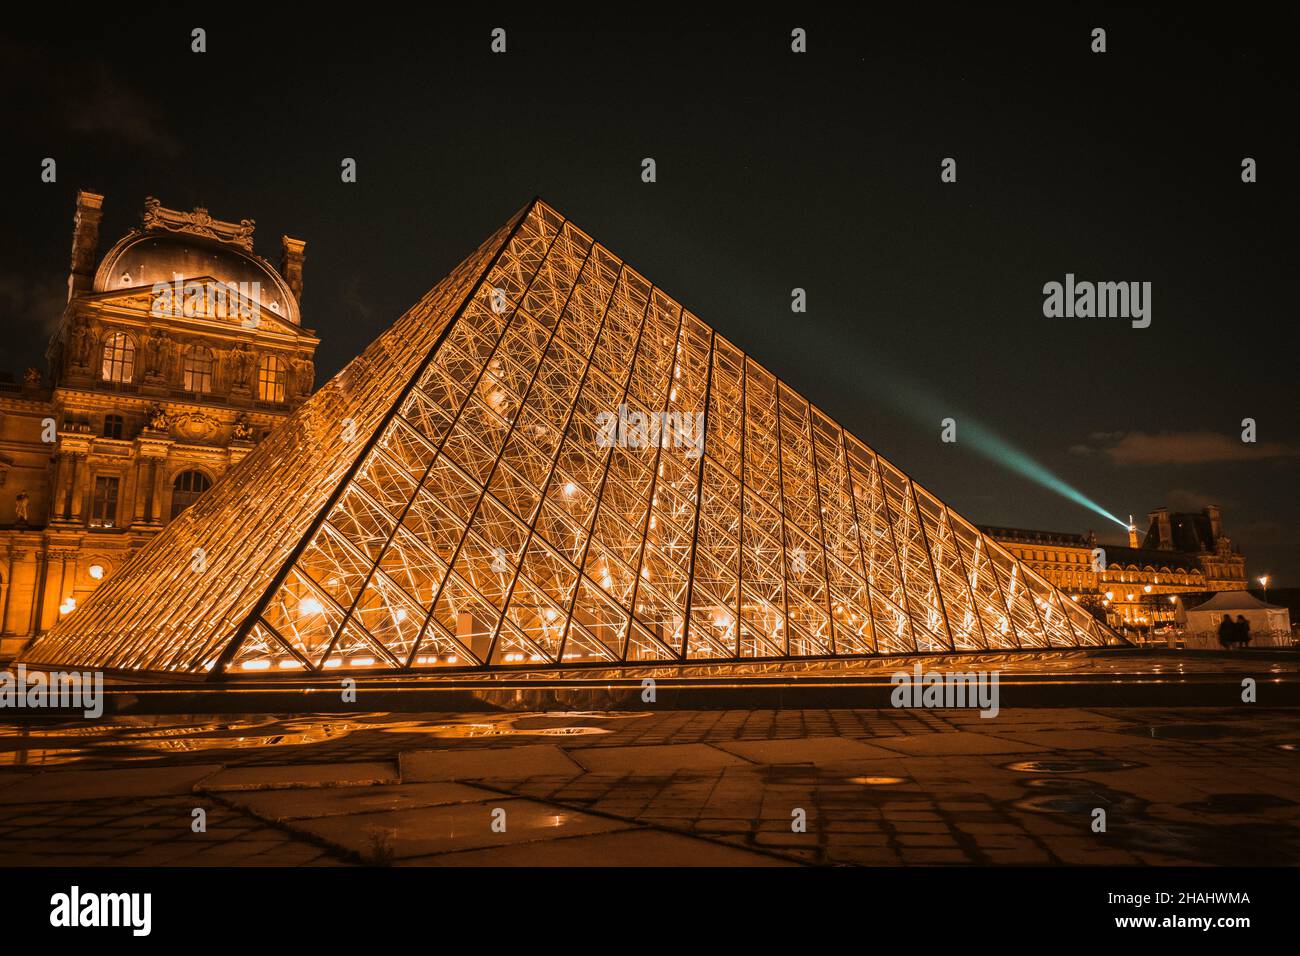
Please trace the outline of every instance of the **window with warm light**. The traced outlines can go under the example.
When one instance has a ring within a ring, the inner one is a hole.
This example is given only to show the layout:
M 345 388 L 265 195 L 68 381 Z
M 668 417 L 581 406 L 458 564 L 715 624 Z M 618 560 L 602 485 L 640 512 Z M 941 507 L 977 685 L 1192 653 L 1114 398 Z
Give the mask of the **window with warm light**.
M 135 345 L 133 339 L 126 333 L 119 332 L 110 334 L 105 340 L 103 349 L 102 370 L 102 379 L 107 382 L 120 383 L 128 383 L 133 380 L 135 364 Z
M 186 348 L 182 361 L 182 386 L 184 390 L 203 394 L 212 391 L 214 359 L 211 351 L 203 346 L 192 345 Z
M 258 400 L 279 403 L 285 401 L 286 381 L 287 377 L 285 363 L 281 358 L 275 355 L 263 355 L 259 363 L 258 382 Z

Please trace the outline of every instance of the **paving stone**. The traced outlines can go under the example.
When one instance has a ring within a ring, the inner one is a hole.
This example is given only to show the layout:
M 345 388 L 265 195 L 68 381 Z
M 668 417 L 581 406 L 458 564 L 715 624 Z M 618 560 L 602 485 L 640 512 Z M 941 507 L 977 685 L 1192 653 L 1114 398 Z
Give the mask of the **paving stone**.
M 798 864 L 768 855 L 682 835 L 647 829 L 635 829 L 603 834 L 460 852 L 404 860 L 402 865 L 455 866 L 633 866 L 638 867 L 793 866 Z
M 200 789 L 209 792 L 374 785 L 398 783 L 399 777 L 396 766 L 388 761 L 367 763 L 307 764 L 283 766 L 231 768 L 221 771 L 202 781 Z
M 502 798 L 494 792 L 452 782 L 366 787 L 333 787 L 310 790 L 241 793 L 227 797 L 238 806 L 261 818 L 278 822 L 349 814 L 383 812 Z
M 762 765 L 810 763 L 819 765 L 880 758 L 898 759 L 897 753 L 854 739 L 839 737 L 811 737 L 778 740 L 734 741 L 715 744 L 717 748 Z
M 583 768 L 573 762 L 563 749 L 552 745 L 527 745 L 507 748 L 409 751 L 400 754 L 401 780 L 405 783 L 494 778 L 521 779 L 548 774 L 574 776 L 581 774 Z
M 0 791 L 1 791 L 13 785 L 29 779 L 34 774 L 26 773 L 0 773 Z
M 921 736 L 872 738 L 872 743 L 884 748 L 906 754 L 935 756 L 986 754 L 1014 754 L 1032 751 L 1036 748 L 1024 742 L 989 733 L 959 731 L 947 733 L 938 733 Z M 1045 746 L 1036 749 L 1051 749 Z
M 394 860 L 451 851 L 547 840 L 630 828 L 629 823 L 562 809 L 528 800 L 500 797 L 486 802 L 407 809 L 392 812 L 357 814 L 291 821 L 287 824 L 296 831 L 309 834 L 368 860 L 375 858 L 378 847 L 389 847 Z M 505 809 L 506 831 L 499 833 L 492 831 L 492 811 L 497 808 Z
M 710 745 L 698 743 L 687 743 L 655 746 L 613 747 L 592 747 L 570 752 L 570 756 L 591 772 L 606 773 L 622 770 L 627 772 L 671 774 L 680 771 L 707 770 L 732 766 L 749 766 L 748 762 L 734 754 L 724 752 Z
M 1129 750 L 1146 749 L 1152 747 L 1169 748 L 1171 740 L 1116 733 L 1108 731 L 1083 729 L 1027 731 L 1011 728 L 998 731 L 1003 738 L 1019 741 L 1029 745 L 1028 749 L 1077 750 Z
M 51 771 L 35 775 L 17 784 L 0 790 L 0 804 L 41 803 L 66 800 L 73 801 L 192 793 L 199 782 L 222 769 L 219 764 L 86 771 Z

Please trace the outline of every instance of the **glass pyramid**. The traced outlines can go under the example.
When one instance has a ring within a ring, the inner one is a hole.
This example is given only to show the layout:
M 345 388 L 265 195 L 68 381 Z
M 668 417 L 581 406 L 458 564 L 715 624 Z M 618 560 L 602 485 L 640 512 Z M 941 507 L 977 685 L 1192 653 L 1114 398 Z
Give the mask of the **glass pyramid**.
M 1074 647 L 1118 642 L 1111 631 L 548 205 L 536 199 L 479 248 L 76 611 L 32 645 L 29 662 L 145 671 L 225 674 L 261 671 L 505 669 L 662 662 L 828 659 L 922 652 Z

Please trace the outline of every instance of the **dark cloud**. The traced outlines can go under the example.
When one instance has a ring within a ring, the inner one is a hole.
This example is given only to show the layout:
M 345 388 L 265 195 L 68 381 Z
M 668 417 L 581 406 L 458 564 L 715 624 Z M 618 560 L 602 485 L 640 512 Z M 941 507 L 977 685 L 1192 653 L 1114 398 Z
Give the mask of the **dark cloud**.
M 0 274 L 0 314 L 7 327 L 21 329 L 24 334 L 37 334 L 47 337 L 55 331 L 59 324 L 67 298 L 67 288 L 65 282 L 55 277 L 31 278 L 11 273 Z
M 180 153 L 181 143 L 170 129 L 163 111 L 155 102 L 122 83 L 105 64 L 89 64 L 81 68 L 83 72 L 75 84 L 77 95 L 64 99 L 62 114 L 66 127 L 74 133 L 111 136 L 137 147 L 167 157 Z
M 1300 457 L 1300 445 L 1281 442 L 1244 442 L 1238 433 L 1208 431 L 1165 431 L 1153 433 L 1139 431 L 1094 434 L 1088 444 L 1072 446 L 1072 454 L 1101 456 L 1118 466 L 1176 465 L 1196 465 L 1229 462 L 1253 462 Z
M 9 94 L 28 106 L 27 118 L 38 125 L 83 137 L 119 142 L 164 158 L 174 157 L 181 152 L 181 142 L 172 129 L 164 109 L 157 101 L 122 79 L 109 64 L 95 59 L 58 57 L 46 51 L 0 38 L 0 75 Z
M 1183 488 L 1175 488 L 1167 493 L 1164 500 L 1166 505 L 1174 511 L 1191 512 L 1199 512 L 1209 505 L 1217 505 L 1222 508 L 1230 510 L 1238 508 L 1240 504 L 1238 500 L 1220 495 L 1209 494 L 1202 491 Z

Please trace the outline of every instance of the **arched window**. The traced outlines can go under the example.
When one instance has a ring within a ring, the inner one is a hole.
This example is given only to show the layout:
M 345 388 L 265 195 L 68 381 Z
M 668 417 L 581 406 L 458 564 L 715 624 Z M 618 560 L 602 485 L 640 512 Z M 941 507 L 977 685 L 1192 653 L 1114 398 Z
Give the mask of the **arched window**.
M 174 519 L 193 503 L 205 491 L 211 486 L 211 481 L 205 474 L 199 471 L 191 470 L 180 473 L 174 480 L 170 518 Z
M 184 350 L 182 361 L 182 388 L 187 391 L 203 394 L 211 391 L 212 385 L 214 361 L 212 352 L 203 346 L 191 345 Z
M 102 367 L 102 379 L 109 382 L 126 383 L 133 381 L 135 362 L 135 345 L 133 339 L 125 333 L 117 332 L 107 336 L 104 343 Z
M 259 363 L 258 382 L 258 396 L 261 401 L 281 403 L 285 401 L 286 380 L 287 376 L 285 363 L 279 356 L 272 354 L 267 354 L 262 356 Z

